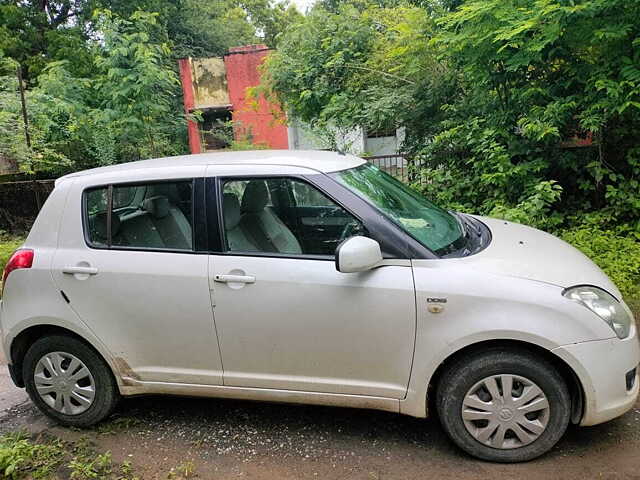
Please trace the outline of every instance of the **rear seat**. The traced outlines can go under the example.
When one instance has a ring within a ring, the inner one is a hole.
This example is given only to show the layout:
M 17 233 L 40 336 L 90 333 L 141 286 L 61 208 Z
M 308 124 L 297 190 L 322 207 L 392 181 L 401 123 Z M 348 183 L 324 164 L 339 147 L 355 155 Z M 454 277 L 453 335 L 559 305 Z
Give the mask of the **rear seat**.
M 95 239 L 94 245 L 99 246 L 106 246 L 108 234 L 107 229 L 107 212 L 102 212 L 89 217 L 89 225 L 91 238 Z M 120 218 L 116 215 L 111 216 L 111 233 L 114 243 L 120 238 L 119 235 L 121 223 Z
M 123 246 L 131 246 L 147 248 L 165 248 L 165 244 L 156 229 L 148 212 L 140 211 L 122 218 L 120 223 L 119 234 L 113 238 L 113 244 Z
M 189 250 L 192 246 L 192 232 L 190 223 L 180 209 L 170 204 L 167 196 L 155 196 L 144 200 L 142 209 L 119 217 L 115 215 L 112 218 L 112 245 L 117 246 L 125 246 L 162 249 L 167 248 Z M 101 244 L 106 244 L 106 213 L 100 213 L 92 221 L 90 227 Z

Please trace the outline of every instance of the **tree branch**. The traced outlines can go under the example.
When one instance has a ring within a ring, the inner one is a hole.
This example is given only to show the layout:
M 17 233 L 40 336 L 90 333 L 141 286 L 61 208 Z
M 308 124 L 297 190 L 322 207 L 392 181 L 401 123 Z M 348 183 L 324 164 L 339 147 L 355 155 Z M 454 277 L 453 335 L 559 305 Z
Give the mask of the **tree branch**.
M 386 72 L 357 65 L 349 64 L 344 64 L 347 68 L 351 68 L 356 69 L 367 71 L 378 74 L 404 82 L 411 85 L 415 85 L 417 83 L 402 77 Z

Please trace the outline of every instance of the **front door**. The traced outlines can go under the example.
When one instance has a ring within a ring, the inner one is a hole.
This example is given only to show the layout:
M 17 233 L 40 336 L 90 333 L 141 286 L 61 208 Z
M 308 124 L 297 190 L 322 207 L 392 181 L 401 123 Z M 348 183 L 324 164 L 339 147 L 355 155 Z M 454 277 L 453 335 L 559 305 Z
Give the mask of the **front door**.
M 194 251 L 194 214 L 193 195 L 195 180 L 186 179 L 166 182 L 144 182 L 122 186 L 117 184 L 85 189 L 80 185 L 74 186 L 70 195 L 61 233 L 64 239 L 54 257 L 53 272 L 55 280 L 68 299 L 71 307 L 112 353 L 122 374 L 140 381 L 219 385 L 222 381 L 222 370 L 214 323 L 208 280 L 208 256 Z M 108 205 L 112 205 L 110 227 L 107 221 Z M 85 225 L 83 230 L 79 220 L 82 216 Z
M 336 271 L 334 260 L 335 247 L 348 236 L 367 234 L 366 225 L 315 187 L 301 179 L 284 177 L 224 178 L 218 187 L 224 220 L 223 250 L 210 256 L 210 285 L 215 304 L 214 312 L 224 367 L 224 385 L 235 386 L 377 396 L 398 399 L 405 396 L 413 357 L 416 312 L 412 271 L 410 265 L 383 266 L 368 272 L 345 274 Z

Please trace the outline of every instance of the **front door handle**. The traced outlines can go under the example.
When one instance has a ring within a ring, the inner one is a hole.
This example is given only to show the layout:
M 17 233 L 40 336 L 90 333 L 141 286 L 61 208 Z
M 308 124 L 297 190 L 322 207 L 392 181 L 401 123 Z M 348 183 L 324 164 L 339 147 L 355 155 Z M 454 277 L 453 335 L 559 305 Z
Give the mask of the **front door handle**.
M 98 269 L 94 267 L 82 266 L 66 266 L 68 267 L 63 267 L 62 271 L 64 274 L 81 275 L 95 275 L 98 273 Z
M 248 284 L 255 283 L 256 279 L 255 276 L 247 275 L 238 275 L 229 274 L 225 275 L 214 275 L 214 282 L 227 283 L 243 283 Z

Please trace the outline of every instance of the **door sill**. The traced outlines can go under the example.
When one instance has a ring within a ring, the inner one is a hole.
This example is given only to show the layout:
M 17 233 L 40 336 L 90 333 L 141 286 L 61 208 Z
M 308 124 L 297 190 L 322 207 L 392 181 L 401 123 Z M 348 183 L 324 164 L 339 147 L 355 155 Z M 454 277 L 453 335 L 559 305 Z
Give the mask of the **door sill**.
M 125 396 L 156 394 L 217 398 L 244 400 L 330 406 L 379 410 L 400 413 L 399 400 L 395 399 L 371 396 L 300 391 L 260 388 L 176 383 L 154 382 L 145 382 L 125 377 L 120 388 L 120 393 Z

